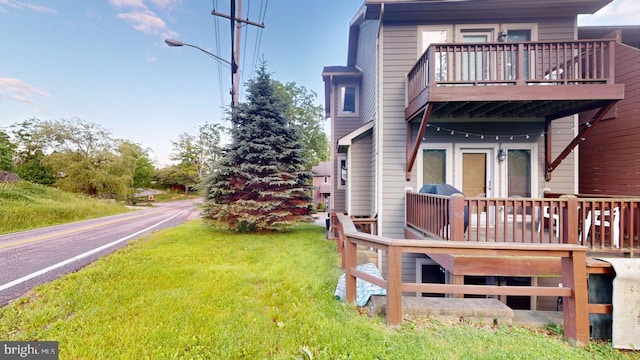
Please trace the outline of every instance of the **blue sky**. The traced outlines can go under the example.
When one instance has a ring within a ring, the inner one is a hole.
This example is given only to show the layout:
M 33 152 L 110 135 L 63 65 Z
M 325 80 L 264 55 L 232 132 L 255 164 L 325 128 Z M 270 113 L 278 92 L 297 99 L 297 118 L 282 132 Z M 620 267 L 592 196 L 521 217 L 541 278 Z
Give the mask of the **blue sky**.
M 171 38 L 199 46 L 230 61 L 230 20 L 211 16 L 212 9 L 228 14 L 231 1 L 221 0 L 0 0 L 0 37 L 2 41 L 0 60 L 0 129 L 32 117 L 43 119 L 60 119 L 77 117 L 104 127 L 116 137 L 133 141 L 153 150 L 151 156 L 161 166 L 169 163 L 171 144 L 183 132 L 195 134 L 199 126 L 207 122 L 217 122 L 228 125 L 223 111 L 230 103 L 231 75 L 227 66 L 193 48 L 169 48 L 163 39 Z M 318 94 L 318 104 L 323 104 L 323 85 L 321 74 L 324 65 L 346 65 L 348 23 L 364 1 L 360 0 L 243 0 L 242 18 L 266 24 L 263 30 L 250 26 L 244 28 L 240 55 L 242 83 L 251 78 L 257 59 L 263 57 L 275 79 L 284 82 L 294 81 Z M 611 4 L 593 16 L 579 18 L 579 25 L 608 24 L 640 25 L 640 0 L 614 0 Z

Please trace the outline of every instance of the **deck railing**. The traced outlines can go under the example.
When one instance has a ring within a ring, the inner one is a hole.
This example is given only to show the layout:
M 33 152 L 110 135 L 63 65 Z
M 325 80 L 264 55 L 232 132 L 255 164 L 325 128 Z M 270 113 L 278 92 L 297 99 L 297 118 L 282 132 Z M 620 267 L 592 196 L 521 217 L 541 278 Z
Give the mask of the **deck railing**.
M 406 222 L 407 226 L 426 235 L 454 241 L 521 243 L 542 244 L 578 244 L 587 246 L 590 252 L 609 252 L 634 254 L 640 252 L 640 198 L 581 198 L 569 195 L 556 198 L 496 198 L 464 197 L 460 194 L 448 196 L 408 192 L 406 199 Z
M 388 326 L 400 326 L 402 319 L 402 293 L 421 292 L 463 294 L 555 296 L 563 296 L 564 333 L 578 346 L 587 345 L 589 338 L 588 300 L 586 278 L 586 247 L 569 244 L 525 244 L 458 242 L 435 240 L 418 240 L 394 239 L 358 232 L 350 217 L 343 214 L 335 214 L 339 250 L 342 255 L 342 265 L 346 275 L 346 301 L 351 304 L 355 304 L 356 292 L 356 279 L 358 278 L 386 289 L 386 317 Z M 477 256 L 508 257 L 520 256 L 529 257 L 557 257 L 562 259 L 562 282 L 565 287 L 526 286 L 463 285 L 459 284 L 407 283 L 402 280 L 402 261 L 404 253 L 433 254 L 453 254 Z M 387 260 L 386 270 L 381 279 L 362 271 L 357 270 L 357 246 L 374 248 L 385 253 Z
M 425 51 L 407 75 L 408 99 L 410 103 L 430 86 L 522 85 L 550 84 L 609 84 L 614 82 L 614 68 L 615 48 L 613 40 L 578 40 L 573 41 L 494 43 L 433 44 Z

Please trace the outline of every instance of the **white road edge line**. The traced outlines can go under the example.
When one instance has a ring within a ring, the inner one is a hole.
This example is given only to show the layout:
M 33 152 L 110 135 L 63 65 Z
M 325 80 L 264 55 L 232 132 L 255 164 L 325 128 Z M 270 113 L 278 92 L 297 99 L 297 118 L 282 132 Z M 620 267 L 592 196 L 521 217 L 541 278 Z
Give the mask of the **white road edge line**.
M 168 218 L 146 228 L 137 232 L 117 240 L 94 249 L 68 259 L 38 271 L 22 277 L 0 286 L 0 291 L 3 291 L 43 274 L 61 267 L 94 254 L 117 244 L 125 241 L 150 230 L 182 214 L 188 210 L 184 210 Z

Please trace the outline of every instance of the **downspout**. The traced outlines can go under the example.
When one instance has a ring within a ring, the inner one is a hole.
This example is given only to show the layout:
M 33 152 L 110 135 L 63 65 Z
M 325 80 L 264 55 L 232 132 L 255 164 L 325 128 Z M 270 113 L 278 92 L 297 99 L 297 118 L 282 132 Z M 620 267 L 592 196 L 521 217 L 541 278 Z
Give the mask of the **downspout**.
M 383 44 L 381 40 L 384 10 L 384 3 L 381 5 L 378 28 L 376 36 L 376 72 L 377 72 L 375 89 L 376 107 L 377 108 L 376 115 L 375 129 L 376 137 L 375 153 L 376 163 L 376 182 L 375 186 L 376 196 L 374 207 L 377 215 L 377 234 L 382 234 L 382 210 L 381 212 L 383 181 L 382 171 L 383 159 L 383 132 L 382 134 L 383 104 L 382 97 L 383 93 L 380 89 L 382 82 L 383 75 L 382 56 Z M 378 251 L 379 263 L 381 265 L 381 252 Z
M 377 233 L 378 235 L 382 234 L 382 224 L 379 207 L 382 201 L 382 173 L 381 169 L 382 163 L 382 143 L 381 138 L 382 134 L 380 121 L 383 108 L 380 97 L 382 93 L 379 89 L 383 72 L 381 63 L 382 45 L 380 40 L 380 36 L 382 32 L 382 22 L 384 11 L 384 2 L 381 7 L 378 29 L 376 36 L 376 45 L 377 59 L 376 63 L 378 76 L 376 76 L 376 106 L 378 110 L 376 114 L 377 119 L 375 124 L 376 138 L 376 164 L 377 178 L 375 187 L 376 189 L 376 199 L 375 210 L 377 215 Z M 381 250 L 377 250 L 377 263 L 382 271 L 383 254 Z
M 335 115 L 334 92 L 333 75 L 329 75 L 330 93 L 330 107 L 331 127 L 332 131 L 331 132 L 330 157 L 332 161 L 331 168 L 331 178 L 332 180 L 330 196 L 330 202 L 329 206 L 331 210 L 335 210 L 335 192 L 337 188 L 337 183 L 338 179 L 335 175 L 336 164 L 337 160 L 336 157 L 336 153 L 337 141 L 334 140 L 335 134 L 333 130 L 335 127 Z

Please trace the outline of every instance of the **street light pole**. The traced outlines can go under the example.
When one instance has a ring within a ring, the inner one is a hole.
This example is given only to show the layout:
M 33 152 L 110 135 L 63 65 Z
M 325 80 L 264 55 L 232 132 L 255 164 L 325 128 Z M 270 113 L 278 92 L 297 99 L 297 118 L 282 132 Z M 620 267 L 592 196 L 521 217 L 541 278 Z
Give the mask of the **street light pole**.
M 168 46 L 173 47 L 177 47 L 186 46 L 198 49 L 199 50 L 220 61 L 225 63 L 230 66 L 232 65 L 231 62 L 216 55 L 198 46 L 191 44 L 181 42 L 177 40 L 171 39 L 166 39 L 165 42 Z
M 203 52 L 217 60 L 222 62 L 230 66 L 232 70 L 232 76 L 235 74 L 233 70 L 237 68 L 235 61 L 231 62 L 224 59 L 198 46 L 191 44 L 172 39 L 165 39 L 166 44 L 171 47 L 177 47 L 186 46 L 194 48 L 199 50 Z M 232 89 L 232 96 L 231 109 L 232 117 L 231 121 L 232 129 L 235 129 L 236 125 L 234 117 L 237 98 L 235 97 L 233 87 Z M 232 138 L 235 144 L 235 133 Z

